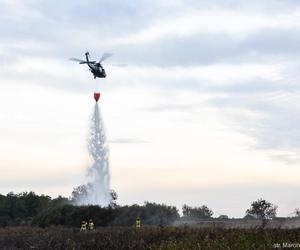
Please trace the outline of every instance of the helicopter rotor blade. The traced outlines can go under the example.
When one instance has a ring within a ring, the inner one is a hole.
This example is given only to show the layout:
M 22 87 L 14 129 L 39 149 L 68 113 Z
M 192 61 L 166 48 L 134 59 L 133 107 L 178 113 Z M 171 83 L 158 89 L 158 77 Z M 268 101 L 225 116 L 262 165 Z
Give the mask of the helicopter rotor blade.
M 68 60 L 75 61 L 81 63 L 85 62 L 86 61 L 79 59 L 75 58 L 71 58 Z
M 86 62 L 88 61 L 83 61 L 78 64 L 86 64 L 90 63 L 91 64 L 95 64 L 96 62 L 97 61 L 92 61 Z
M 80 63 L 78 64 L 85 64 L 89 63 L 94 64 L 97 62 L 95 61 L 90 61 L 88 62 L 80 59 L 74 58 L 70 58 L 69 60 L 75 61 Z
M 105 60 L 111 56 L 113 55 L 110 53 L 104 53 L 101 58 L 100 57 L 99 63 L 101 63 Z
M 105 63 L 102 65 L 107 66 L 113 66 L 120 67 L 124 67 L 129 66 L 127 64 L 123 63 Z

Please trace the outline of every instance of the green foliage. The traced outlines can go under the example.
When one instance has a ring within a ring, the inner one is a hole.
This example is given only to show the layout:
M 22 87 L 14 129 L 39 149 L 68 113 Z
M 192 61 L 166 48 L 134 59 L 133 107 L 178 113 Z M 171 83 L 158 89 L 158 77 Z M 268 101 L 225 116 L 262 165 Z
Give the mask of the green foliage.
M 66 205 L 62 206 L 54 207 L 43 211 L 36 216 L 33 220 L 32 224 L 42 227 L 45 227 L 53 225 L 60 225 L 72 227 L 79 227 L 82 220 L 86 221 L 92 218 L 94 222 L 97 226 L 107 226 L 110 220 L 115 217 L 115 211 L 111 208 L 104 208 L 97 206 L 83 206 Z
M 68 205 L 56 207 L 45 210 L 36 216 L 33 221 L 33 225 L 44 227 L 52 225 L 58 225 L 78 227 L 83 219 L 86 221 L 92 219 L 96 226 L 101 227 L 114 225 L 123 226 L 132 226 L 135 222 L 136 218 L 140 215 L 143 225 L 166 225 L 170 224 L 179 217 L 178 211 L 173 207 L 147 202 L 144 206 L 134 205 L 130 206 L 116 207 L 108 206 L 110 207 L 90 206 L 78 206 Z
M 140 217 L 143 225 L 168 225 L 172 224 L 175 220 L 179 218 L 179 216 L 177 208 L 173 206 L 168 206 L 163 204 L 159 204 L 147 202 L 145 202 L 144 206 L 135 205 L 129 206 L 117 207 L 118 215 L 112 223 L 112 225 L 127 226 L 133 225 L 137 217 Z
M 58 198 L 51 200 L 51 197 L 43 195 L 38 195 L 33 192 L 24 192 L 17 194 L 10 192 L 5 196 L 0 194 L 0 217 L 1 225 L 6 225 L 10 223 L 17 224 L 21 223 L 23 221 L 30 220 L 42 211 L 49 208 L 59 206 L 71 202 L 66 198 L 59 196 Z
M 51 200 L 51 206 L 54 207 L 63 205 L 70 204 L 71 202 L 68 198 L 64 197 L 63 197 L 59 195 L 58 197 Z
M 53 200 L 50 196 L 41 195 L 37 195 L 33 192 L 25 192 L 17 194 L 9 193 L 5 196 L 0 194 L 0 226 L 4 227 L 8 225 L 32 224 L 42 227 L 62 225 L 72 227 L 78 227 L 82 220 L 86 220 L 93 219 L 95 225 L 103 227 L 112 225 L 129 226 L 133 225 L 137 216 L 141 217 L 142 225 L 168 225 L 173 223 L 179 216 L 176 207 L 147 202 L 142 206 L 137 205 L 127 206 L 119 206 L 116 204 L 117 194 L 114 190 L 111 190 L 111 203 L 109 207 L 91 206 L 77 206 L 73 205 L 77 197 L 84 193 L 85 187 L 81 186 L 74 190 L 72 200 L 59 196 Z
M 185 217 L 189 217 L 203 219 L 208 219 L 212 217 L 213 213 L 214 212 L 210 209 L 205 205 L 204 205 L 200 207 L 191 207 L 184 204 L 182 208 L 182 212 Z

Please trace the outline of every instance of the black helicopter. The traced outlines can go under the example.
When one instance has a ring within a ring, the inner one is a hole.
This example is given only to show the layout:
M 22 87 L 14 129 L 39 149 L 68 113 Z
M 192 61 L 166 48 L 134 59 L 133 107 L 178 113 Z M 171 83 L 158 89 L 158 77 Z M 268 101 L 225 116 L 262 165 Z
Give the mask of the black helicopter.
M 89 60 L 89 52 L 84 53 L 86 57 L 86 61 L 80 59 L 74 58 L 70 58 L 70 60 L 75 61 L 80 63 L 78 64 L 86 64 L 88 65 L 90 70 L 93 74 L 94 75 L 94 79 L 99 78 L 104 78 L 106 77 L 106 73 L 101 63 L 109 57 L 113 55 L 110 53 L 104 53 L 98 62 Z

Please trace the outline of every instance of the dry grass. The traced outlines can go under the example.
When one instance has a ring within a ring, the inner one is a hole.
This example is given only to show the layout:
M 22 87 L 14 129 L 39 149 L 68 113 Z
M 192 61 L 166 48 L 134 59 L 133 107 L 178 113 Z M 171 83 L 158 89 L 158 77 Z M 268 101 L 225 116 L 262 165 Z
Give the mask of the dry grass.
M 215 249 L 272 249 L 274 243 L 279 243 L 290 242 L 295 243 L 300 242 L 300 229 L 268 229 L 264 230 L 258 229 L 233 229 L 211 228 L 173 227 L 144 227 L 138 230 L 134 228 L 125 227 L 99 228 L 93 232 L 79 232 L 79 229 L 54 227 L 44 229 L 31 227 L 11 227 L 0 229 L 0 249 L 103 249 L 107 250 L 111 249 L 115 249 L 119 250 L 124 249 Z

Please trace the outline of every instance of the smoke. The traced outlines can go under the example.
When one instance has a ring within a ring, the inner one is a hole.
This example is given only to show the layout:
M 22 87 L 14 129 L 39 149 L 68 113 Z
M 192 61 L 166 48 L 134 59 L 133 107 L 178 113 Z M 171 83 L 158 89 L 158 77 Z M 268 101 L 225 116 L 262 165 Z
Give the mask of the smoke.
M 87 173 L 88 183 L 85 187 L 84 193 L 82 191 L 79 200 L 76 202 L 81 205 L 94 205 L 107 206 L 111 203 L 110 186 L 109 156 L 108 144 L 107 143 L 100 110 L 97 102 L 96 102 L 91 120 L 88 142 L 88 150 L 92 160 L 91 166 L 87 169 Z

